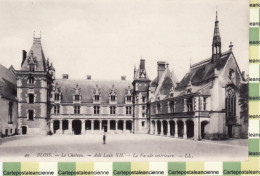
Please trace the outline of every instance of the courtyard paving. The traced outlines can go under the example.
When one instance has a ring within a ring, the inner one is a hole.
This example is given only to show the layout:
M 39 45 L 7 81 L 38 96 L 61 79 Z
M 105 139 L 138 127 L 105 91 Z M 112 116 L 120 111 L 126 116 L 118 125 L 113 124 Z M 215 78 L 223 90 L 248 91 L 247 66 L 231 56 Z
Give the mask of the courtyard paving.
M 107 134 L 106 144 L 103 144 L 103 134 L 87 134 L 85 135 L 64 135 L 42 136 L 14 136 L 0 139 L 0 157 L 2 161 L 27 161 L 31 160 L 38 161 L 135 161 L 215 161 L 243 161 L 247 160 L 248 154 L 248 140 L 244 139 L 238 139 L 222 141 L 211 141 L 207 140 L 203 141 L 198 141 L 178 139 L 168 137 L 143 134 Z

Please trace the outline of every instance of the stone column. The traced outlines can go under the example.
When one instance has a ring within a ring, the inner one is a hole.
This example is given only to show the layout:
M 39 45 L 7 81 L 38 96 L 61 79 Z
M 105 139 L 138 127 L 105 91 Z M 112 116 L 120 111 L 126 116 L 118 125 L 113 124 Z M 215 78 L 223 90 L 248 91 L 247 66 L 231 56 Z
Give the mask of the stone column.
M 200 130 L 199 132 L 199 125 L 198 127 L 199 123 L 198 117 L 195 121 L 194 119 L 194 140 L 198 140 L 202 138 L 200 138 L 201 132 Z
M 99 129 L 102 134 L 102 120 L 100 120 Z
M 163 136 L 164 134 L 163 125 L 163 121 L 161 121 L 161 131 L 160 135 Z
M 60 120 L 59 123 L 60 123 L 59 128 L 59 134 L 63 134 L 62 125 L 62 120 Z
M 82 127 L 81 128 L 81 134 L 85 134 L 86 130 L 85 127 L 85 123 L 86 121 L 85 120 L 81 120 Z
M 183 138 L 186 139 L 187 139 L 187 132 L 186 121 L 183 121 L 184 123 Z
M 107 132 L 111 131 L 110 130 L 110 120 L 107 120 Z
M 118 128 L 118 121 L 116 119 L 115 124 L 115 131 L 117 134 Z
M 91 120 L 91 132 L 94 132 L 94 120 Z
M 175 123 L 175 132 L 174 137 L 177 138 L 178 138 L 178 125 L 176 120 Z
M 72 120 L 68 120 L 68 130 L 69 134 L 73 134 L 72 127 Z
M 168 119 L 167 124 L 167 136 L 170 136 L 170 121 Z
M 158 135 L 158 132 L 157 121 L 155 121 L 155 127 L 154 134 L 157 135 Z
M 53 135 L 54 130 L 53 125 L 53 121 L 51 119 L 50 124 L 50 131 Z
M 126 120 L 123 120 L 123 134 L 126 130 Z

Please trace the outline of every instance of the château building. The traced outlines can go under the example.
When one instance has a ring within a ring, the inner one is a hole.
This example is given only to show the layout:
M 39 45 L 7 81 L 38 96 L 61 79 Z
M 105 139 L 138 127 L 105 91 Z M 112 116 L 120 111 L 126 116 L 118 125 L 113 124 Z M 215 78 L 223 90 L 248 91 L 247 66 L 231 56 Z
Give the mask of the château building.
M 15 70 L 12 66 L 9 70 L 1 66 L 0 71 L 1 75 L 0 80 L 0 99 L 1 107 L 0 130 L 2 136 L 7 136 L 12 134 L 27 135 L 44 135 L 57 134 L 61 135 L 103 133 L 141 133 L 196 140 L 205 139 L 216 139 L 239 138 L 247 137 L 248 126 L 247 105 L 241 104 L 241 99 L 247 99 L 248 84 L 236 61 L 232 48 L 232 42 L 227 51 L 222 52 L 222 47 L 219 29 L 219 22 L 216 16 L 212 46 L 212 55 L 208 58 L 190 66 L 188 73 L 179 81 L 174 72 L 169 70 L 169 64 L 163 61 L 157 63 L 157 77 L 150 81 L 145 66 L 145 60 L 141 59 L 138 68 L 134 68 L 134 77 L 132 81 L 126 80 L 125 76 L 121 76 L 121 80 L 109 81 L 105 80 L 101 81 L 95 80 L 89 75 L 84 79 L 70 79 L 68 74 L 63 74 L 61 79 L 56 78 L 54 67 L 44 55 L 40 37 L 34 37 L 32 46 L 28 53 L 24 51 L 20 70 Z

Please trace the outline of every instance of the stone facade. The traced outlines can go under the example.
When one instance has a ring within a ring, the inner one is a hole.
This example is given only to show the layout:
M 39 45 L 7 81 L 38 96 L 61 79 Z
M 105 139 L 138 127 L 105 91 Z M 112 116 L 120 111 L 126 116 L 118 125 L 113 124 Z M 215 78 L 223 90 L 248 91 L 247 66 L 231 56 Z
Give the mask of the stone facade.
M 3 89 L 0 101 L 1 107 L 0 132 L 6 135 L 15 133 L 25 135 L 69 134 L 110 133 L 140 133 L 196 140 L 205 139 L 216 139 L 239 138 L 247 137 L 248 125 L 247 105 L 241 104 L 241 99 L 248 99 L 248 84 L 238 66 L 232 48 L 232 43 L 228 51 L 222 53 L 221 40 L 219 29 L 219 22 L 216 18 L 212 46 L 212 54 L 209 58 L 190 66 L 189 72 L 179 82 L 173 71 L 170 71 L 168 63 L 161 61 L 157 62 L 157 77 L 151 81 L 148 76 L 145 66 L 145 60 L 141 58 L 139 67 L 134 69 L 134 81 L 127 81 L 124 76 L 120 81 L 100 81 L 92 80 L 89 74 L 86 79 L 77 80 L 69 79 L 69 75 L 64 74 L 62 79 L 55 79 L 55 69 L 44 56 L 40 38 L 34 37 L 32 46 L 28 54 L 24 51 L 20 71 L 10 67 L 9 71 L 17 81 L 13 83 L 14 89 L 6 99 L 3 95 L 9 88 Z M 13 120 L 10 124 L 8 118 L 11 111 Z

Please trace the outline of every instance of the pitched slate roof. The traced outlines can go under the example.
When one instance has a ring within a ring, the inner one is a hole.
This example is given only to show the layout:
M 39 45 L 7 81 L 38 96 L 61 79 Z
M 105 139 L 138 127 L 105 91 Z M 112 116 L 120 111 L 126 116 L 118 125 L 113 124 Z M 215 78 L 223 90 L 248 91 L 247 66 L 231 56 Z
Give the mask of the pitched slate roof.
M 22 65 L 21 70 L 28 70 L 28 60 L 31 58 L 35 58 L 37 62 L 36 69 L 36 71 L 46 71 L 46 61 L 44 53 L 42 47 L 41 42 L 41 38 L 34 38 L 33 43 L 33 44 L 30 50 L 27 54 L 27 56 L 25 60 L 23 61 Z
M 215 60 L 217 61 L 213 63 L 211 57 L 208 59 L 202 61 L 191 66 L 191 67 L 188 73 L 185 75 L 176 88 L 178 90 L 184 89 L 184 88 L 188 86 L 189 81 L 191 81 L 191 84 L 195 86 L 198 86 L 203 85 L 207 83 L 211 80 L 215 78 L 214 77 L 215 68 L 219 70 L 223 68 L 225 65 L 229 57 L 232 53 L 233 52 L 229 51 L 224 53 L 220 56 L 221 57 Z
M 171 71 L 170 73 L 167 73 L 167 76 L 170 76 L 169 74 L 171 74 L 171 76 L 172 79 L 174 83 L 178 83 L 179 82 L 177 77 L 174 72 L 175 71 Z M 156 87 L 158 84 L 158 77 L 157 75 L 155 79 L 153 79 L 153 81 L 151 83 L 151 87 Z
M 8 69 L 4 67 L 4 66 L 0 64 L 0 93 L 1 97 L 12 100 L 16 100 L 17 87 L 15 75 Z
M 94 89 L 95 91 L 97 85 L 101 92 L 101 103 L 109 103 L 109 94 L 112 87 L 114 84 L 114 89 L 118 90 L 117 91 L 117 103 L 120 104 L 124 104 L 125 100 L 124 99 L 126 92 L 126 88 L 127 90 L 129 85 L 132 90 L 132 82 L 128 81 L 107 81 L 87 80 L 80 80 L 60 79 L 56 79 L 55 82 L 58 83 L 58 87 L 60 87 L 62 92 L 62 102 L 67 103 L 69 103 L 73 102 L 73 95 L 75 91 L 74 88 L 76 87 L 76 83 L 81 90 L 82 100 L 82 102 L 87 103 L 91 103 L 94 101 L 92 100 Z

